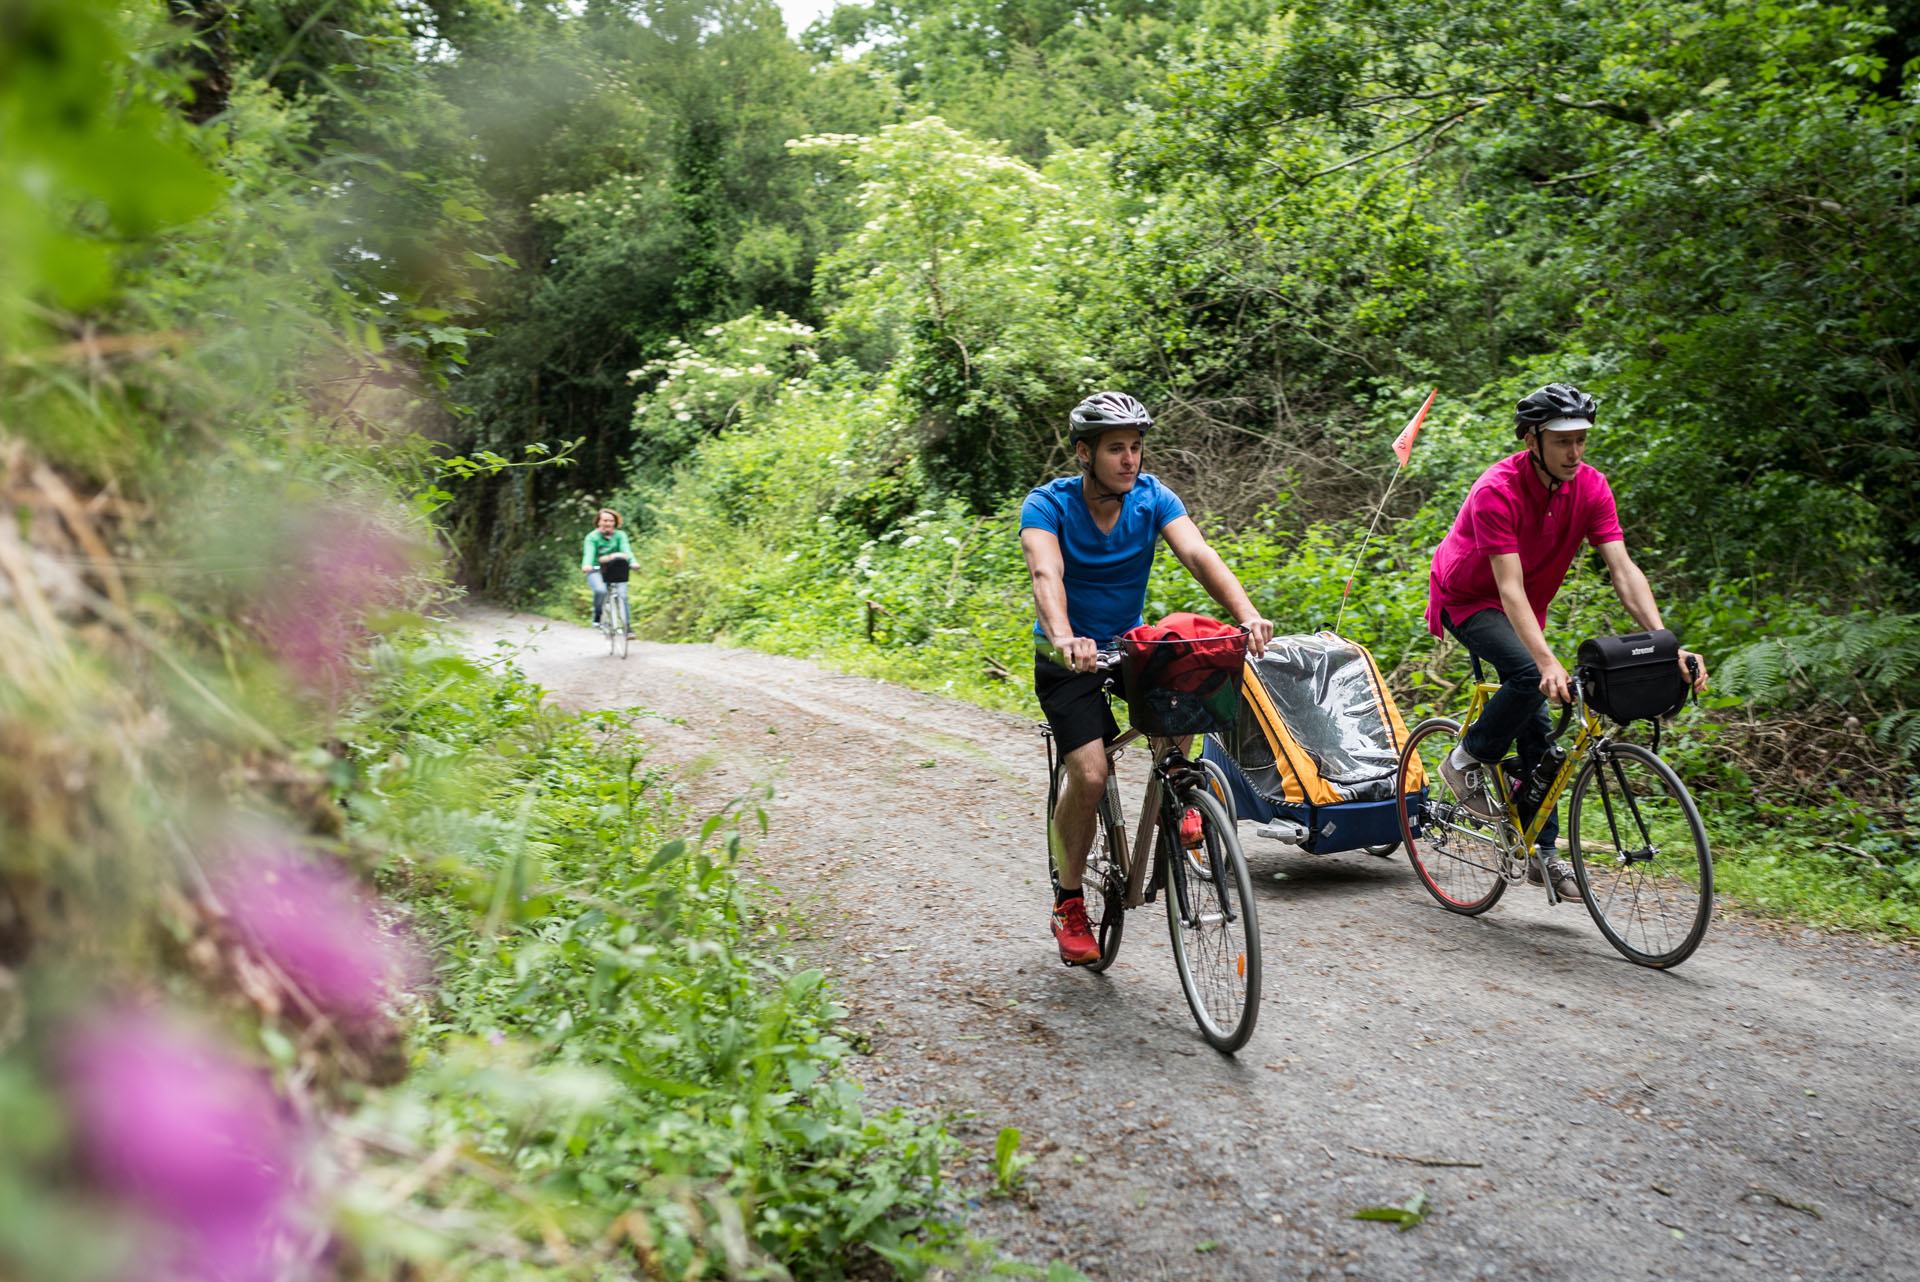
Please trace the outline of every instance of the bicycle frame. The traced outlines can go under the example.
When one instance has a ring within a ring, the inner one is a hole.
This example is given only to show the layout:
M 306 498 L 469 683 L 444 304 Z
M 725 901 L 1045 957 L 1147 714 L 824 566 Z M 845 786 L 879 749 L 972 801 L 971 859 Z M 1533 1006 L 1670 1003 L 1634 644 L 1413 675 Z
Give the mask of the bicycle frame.
M 1522 823 L 1514 794 L 1510 792 L 1504 770 L 1496 762 L 1487 768 L 1487 773 L 1512 828 L 1519 835 L 1518 848 L 1523 851 L 1531 849 L 1540 831 L 1587 756 L 1606 738 L 1602 719 L 1586 704 L 1576 682 L 1568 714 L 1576 703 L 1581 715 L 1577 734 L 1556 777 L 1536 811 L 1531 824 Z M 1501 687 L 1498 683 L 1475 682 L 1470 703 L 1460 722 L 1461 727 L 1471 726 L 1477 719 L 1488 701 Z M 1563 714 L 1561 726 L 1549 737 L 1558 739 L 1564 732 L 1567 714 Z
M 1144 906 L 1149 878 L 1157 856 L 1156 843 L 1165 797 L 1164 779 L 1170 771 L 1192 764 L 1185 755 L 1193 736 L 1180 739 L 1147 737 L 1130 728 L 1104 746 L 1108 762 L 1107 792 L 1116 814 L 1124 814 L 1113 759 L 1128 745 L 1145 738 L 1155 762 L 1148 781 L 1133 842 L 1122 842 L 1122 856 L 1127 887 L 1124 908 L 1129 911 Z M 1050 779 L 1056 764 L 1051 732 L 1042 728 L 1047 743 Z M 1190 907 L 1182 902 L 1181 913 L 1186 916 Z
M 610 633 L 614 626 L 631 627 L 631 610 L 627 591 L 628 585 L 625 581 L 607 585 L 607 595 L 602 604 L 601 627 L 603 632 Z M 615 613 L 617 607 L 617 619 Z

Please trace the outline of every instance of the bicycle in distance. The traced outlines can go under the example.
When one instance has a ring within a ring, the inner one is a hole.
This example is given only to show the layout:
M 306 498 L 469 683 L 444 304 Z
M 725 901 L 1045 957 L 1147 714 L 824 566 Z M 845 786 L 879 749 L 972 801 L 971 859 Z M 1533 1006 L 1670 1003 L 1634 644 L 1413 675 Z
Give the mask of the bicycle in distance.
M 615 554 L 600 563 L 600 573 L 608 594 L 602 605 L 599 626 L 607 640 L 610 654 L 624 659 L 628 655 L 631 620 L 628 592 L 630 561 L 626 554 Z
M 1604 937 L 1631 962 L 1654 968 L 1674 968 L 1693 954 L 1705 935 L 1712 913 L 1713 874 L 1708 842 L 1694 799 L 1673 769 L 1658 756 L 1658 719 L 1645 709 L 1624 710 L 1605 692 L 1606 671 L 1582 661 L 1570 682 L 1571 694 L 1549 736 L 1549 750 L 1531 778 L 1519 778 L 1517 756 L 1484 769 L 1497 814 L 1484 814 L 1453 793 L 1438 766 L 1500 686 L 1480 681 L 1478 662 L 1470 702 L 1461 718 L 1433 717 L 1415 726 L 1400 759 L 1398 785 L 1403 797 L 1426 796 L 1403 810 L 1402 831 L 1411 862 L 1424 886 L 1442 906 L 1455 913 L 1475 916 L 1495 906 L 1509 885 L 1527 879 L 1527 857 L 1563 792 L 1571 790 L 1567 821 L 1569 854 L 1580 896 Z M 1623 724 L 1640 718 L 1655 719 L 1654 749 L 1616 739 L 1607 732 L 1603 714 Z M 1550 905 L 1562 902 L 1553 875 L 1541 878 Z M 1569 748 L 1560 744 L 1572 722 L 1576 732 Z M 1595 642 L 1582 644 L 1583 661 Z
M 1108 767 L 1105 792 L 1096 803 L 1096 828 L 1084 875 L 1087 914 L 1100 954 L 1083 968 L 1099 973 L 1111 965 L 1121 944 L 1126 912 L 1164 896 L 1172 952 L 1183 991 L 1204 1039 L 1220 1052 L 1232 1053 L 1245 1044 L 1256 1026 L 1261 990 L 1260 936 L 1251 880 L 1230 813 L 1215 794 L 1226 791 L 1206 763 L 1187 757 L 1193 736 L 1219 729 L 1238 713 L 1248 635 L 1243 627 L 1236 636 L 1156 641 L 1120 641 L 1122 649 L 1101 651 L 1096 666 L 1108 695 L 1125 694 L 1131 728 L 1104 742 Z M 1122 750 L 1144 738 L 1153 761 L 1131 844 L 1114 763 Z M 1049 764 L 1048 822 L 1049 872 L 1057 893 L 1060 843 L 1054 819 L 1066 769 L 1055 753 L 1052 730 L 1041 723 Z M 1170 682 L 1155 676 L 1176 665 L 1181 669 Z

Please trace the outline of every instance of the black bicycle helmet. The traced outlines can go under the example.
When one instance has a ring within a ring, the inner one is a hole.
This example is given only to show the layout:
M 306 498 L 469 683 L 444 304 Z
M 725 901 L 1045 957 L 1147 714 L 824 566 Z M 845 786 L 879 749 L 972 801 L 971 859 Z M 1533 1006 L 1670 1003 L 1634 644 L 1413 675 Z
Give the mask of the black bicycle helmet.
M 1515 437 L 1523 440 L 1528 432 L 1560 419 L 1584 419 L 1590 427 L 1596 418 L 1596 402 L 1593 396 L 1565 383 L 1551 383 L 1536 390 L 1520 400 L 1516 406 Z
M 1089 396 L 1070 411 L 1070 441 L 1074 443 L 1095 438 L 1107 431 L 1117 429 L 1132 429 L 1145 433 L 1153 423 L 1151 417 L 1143 404 L 1130 395 L 1115 391 L 1100 391 Z

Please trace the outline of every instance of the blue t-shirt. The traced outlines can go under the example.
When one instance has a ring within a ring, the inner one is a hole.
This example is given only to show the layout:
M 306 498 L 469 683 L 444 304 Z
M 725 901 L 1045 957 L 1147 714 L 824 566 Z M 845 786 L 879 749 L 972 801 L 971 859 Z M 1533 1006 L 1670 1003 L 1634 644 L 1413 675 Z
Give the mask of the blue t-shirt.
M 1153 476 L 1142 472 L 1122 502 L 1121 515 L 1110 532 L 1104 534 L 1096 524 L 1083 495 L 1081 475 L 1060 477 L 1030 491 L 1021 509 L 1021 529 L 1036 528 L 1052 533 L 1059 541 L 1064 561 L 1064 584 L 1070 625 L 1075 636 L 1088 637 L 1103 645 L 1141 622 L 1147 584 L 1160 533 L 1166 525 L 1187 513 L 1180 499 Z M 1044 638 L 1044 631 L 1036 618 L 1034 636 Z

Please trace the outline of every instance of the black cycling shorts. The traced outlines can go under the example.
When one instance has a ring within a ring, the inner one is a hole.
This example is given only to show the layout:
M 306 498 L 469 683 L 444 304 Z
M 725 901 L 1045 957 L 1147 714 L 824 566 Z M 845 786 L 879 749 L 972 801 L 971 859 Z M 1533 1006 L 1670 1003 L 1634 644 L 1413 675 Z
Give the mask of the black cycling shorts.
M 1103 688 L 1104 673 L 1076 673 L 1036 650 L 1034 683 L 1036 694 L 1059 751 L 1063 755 L 1091 741 L 1116 738 L 1120 732 Z

